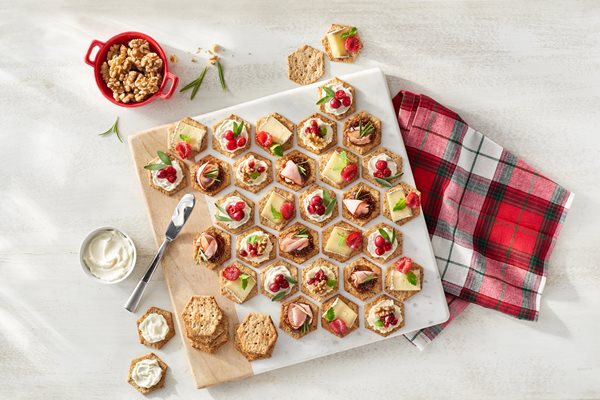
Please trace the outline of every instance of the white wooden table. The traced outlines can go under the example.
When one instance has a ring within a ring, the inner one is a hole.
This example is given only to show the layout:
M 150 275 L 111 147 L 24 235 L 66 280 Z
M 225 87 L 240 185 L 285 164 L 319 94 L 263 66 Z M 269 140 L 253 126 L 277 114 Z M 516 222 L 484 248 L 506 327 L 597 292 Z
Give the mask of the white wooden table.
M 123 135 L 188 116 L 195 115 L 293 87 L 286 77 L 285 56 L 302 43 L 316 45 L 330 22 L 345 22 L 358 25 L 366 47 L 356 65 L 328 65 L 329 76 L 379 65 L 388 75 L 392 92 L 403 88 L 428 94 L 459 112 L 470 123 L 577 193 L 576 200 L 549 266 L 549 273 L 539 323 L 523 322 L 476 306 L 469 309 L 423 353 L 400 338 L 205 391 L 195 391 L 178 336 L 158 353 L 171 366 L 166 387 L 153 398 L 251 399 L 285 397 L 290 399 L 325 398 L 361 399 L 384 396 L 396 398 L 600 398 L 600 268 L 599 155 L 600 95 L 600 2 L 395 2 L 365 6 L 357 2 L 258 2 L 186 1 L 174 6 L 169 2 L 68 2 L 30 6 L 1 0 L 0 7 L 0 153 L 2 157 L 0 200 L 0 398 L 17 399 L 141 398 L 126 382 L 129 359 L 149 351 L 136 342 L 135 317 L 121 307 L 155 250 L 127 147 L 114 137 L 98 138 L 118 114 Z M 82 58 L 92 38 L 103 39 L 132 28 L 150 34 L 179 59 L 172 69 L 186 82 L 199 73 L 199 65 L 189 61 L 197 47 L 207 48 L 213 41 L 224 46 L 223 61 L 231 93 L 221 93 L 216 72 L 212 70 L 193 103 L 185 94 L 132 111 L 111 105 L 97 92 L 91 71 Z M 141 256 L 134 275 L 120 286 L 98 285 L 81 272 L 78 259 L 79 244 L 87 232 L 101 225 L 118 226 L 133 236 Z M 159 273 L 142 307 L 154 305 L 170 309 L 165 283 Z

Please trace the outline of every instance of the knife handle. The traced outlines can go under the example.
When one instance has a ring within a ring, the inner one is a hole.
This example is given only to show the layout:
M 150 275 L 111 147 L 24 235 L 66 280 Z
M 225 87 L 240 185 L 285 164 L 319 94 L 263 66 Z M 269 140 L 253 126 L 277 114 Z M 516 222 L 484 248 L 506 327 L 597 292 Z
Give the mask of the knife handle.
M 170 241 L 169 239 L 165 239 L 161 245 L 157 253 L 152 260 L 149 266 L 144 275 L 140 280 L 124 306 L 126 310 L 131 312 L 135 312 L 143 296 L 144 292 L 161 260 L 164 253 Z

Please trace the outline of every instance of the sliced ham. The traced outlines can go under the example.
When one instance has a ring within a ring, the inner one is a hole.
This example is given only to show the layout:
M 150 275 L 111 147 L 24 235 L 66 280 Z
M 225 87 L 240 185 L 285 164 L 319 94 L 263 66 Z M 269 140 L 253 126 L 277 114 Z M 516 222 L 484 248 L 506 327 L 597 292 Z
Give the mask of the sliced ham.
M 367 281 L 373 276 L 373 272 L 363 271 L 356 271 L 354 272 L 353 272 L 350 278 L 354 286 L 357 286 Z
M 362 146 L 371 143 L 372 139 L 372 134 L 369 134 L 362 137 L 360 137 L 360 132 L 358 128 L 357 128 L 353 130 L 349 130 L 347 134 L 350 142 L 356 145 Z
M 310 244 L 308 238 L 284 238 L 281 242 L 281 247 L 282 251 L 290 253 L 290 252 L 297 251 L 301 250 L 305 248 Z
M 286 181 L 299 185 L 303 185 L 303 179 L 299 171 L 297 164 L 293 160 L 288 160 L 285 165 L 280 174 Z
M 343 202 L 346 207 L 350 213 L 356 216 L 366 215 L 369 211 L 369 204 L 362 200 L 352 199 L 344 199 Z
M 196 175 L 196 180 L 198 184 L 202 189 L 206 190 L 213 186 L 216 182 L 216 180 L 205 176 L 204 173 L 213 170 L 218 170 L 218 164 L 211 162 L 206 162 L 198 168 Z
M 307 319 L 309 324 L 312 323 L 313 316 L 312 309 L 307 304 L 299 303 L 292 303 L 288 308 L 287 316 L 290 326 L 294 329 L 300 329 Z
M 200 246 L 206 258 L 209 259 L 213 257 L 216 252 L 218 248 L 218 243 L 216 239 L 211 235 L 204 232 L 200 237 Z

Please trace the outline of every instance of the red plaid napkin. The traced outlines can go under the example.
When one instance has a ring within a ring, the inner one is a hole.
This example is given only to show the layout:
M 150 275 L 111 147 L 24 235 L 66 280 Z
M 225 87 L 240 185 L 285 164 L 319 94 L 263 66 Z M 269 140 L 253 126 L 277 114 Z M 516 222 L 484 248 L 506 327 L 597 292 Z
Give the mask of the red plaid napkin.
M 521 319 L 537 321 L 541 296 L 545 282 L 545 268 L 574 196 L 571 192 L 542 175 L 522 160 L 470 127 L 454 112 L 425 96 L 402 91 L 393 100 L 398 119 L 417 187 L 422 192 L 422 206 L 450 310 L 451 317 L 446 323 L 407 334 L 407 338 L 421 349 L 439 334 L 441 330 L 471 303 L 494 309 Z

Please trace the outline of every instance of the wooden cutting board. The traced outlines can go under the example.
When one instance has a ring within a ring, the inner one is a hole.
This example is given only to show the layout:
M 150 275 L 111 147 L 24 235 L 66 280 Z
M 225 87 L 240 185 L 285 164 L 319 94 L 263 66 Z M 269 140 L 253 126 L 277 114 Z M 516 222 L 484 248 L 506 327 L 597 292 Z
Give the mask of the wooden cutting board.
M 220 295 L 217 272 L 196 266 L 193 260 L 192 238 L 200 231 L 212 224 L 207 200 L 214 201 L 189 187 L 170 197 L 150 188 L 147 171 L 142 168 L 156 156 L 156 150 L 166 150 L 168 124 L 143 132 L 128 138 L 137 174 L 140 182 L 157 246 L 160 244 L 174 208 L 183 194 L 190 192 L 196 194 L 196 206 L 181 234 L 167 250 L 162 264 L 174 311 L 196 385 L 201 388 L 280 368 L 386 339 L 364 328 L 363 302 L 353 299 L 359 306 L 360 328 L 341 340 L 320 328 L 300 340 L 296 340 L 281 331 L 271 358 L 249 362 L 235 350 L 231 339 L 234 325 L 248 313 L 254 311 L 270 314 L 278 326 L 280 305 L 260 294 L 242 305 L 237 305 Z M 423 290 L 405 303 L 406 315 L 404 327 L 388 338 L 443 322 L 448 318 L 448 309 L 423 215 L 397 229 L 404 234 L 403 254 L 414 258 L 424 269 Z M 391 102 L 385 76 L 376 68 L 339 77 L 355 87 L 358 110 L 364 110 L 378 117 L 382 122 L 382 145 L 403 157 L 404 182 L 414 186 L 414 181 Z M 180 314 L 191 295 L 213 295 L 230 318 L 230 341 L 214 354 L 207 354 L 192 348 L 186 340 Z M 218 120 L 233 113 L 253 123 L 258 119 L 275 111 L 296 122 L 316 112 L 315 101 L 317 83 L 280 93 L 199 116 L 193 117 L 210 128 Z M 272 187 L 268 186 L 256 195 L 247 192 L 243 193 L 255 202 Z M 380 216 L 364 227 L 365 229 L 385 219 Z M 265 155 L 254 143 L 250 150 Z M 352 298 L 340 285 L 339 294 Z M 219 194 L 223 196 L 234 189 L 233 185 Z M 225 159 L 209 147 L 209 154 Z M 330 260 L 342 269 L 345 264 Z M 338 126 L 338 133 L 342 128 L 342 121 Z M 322 228 L 312 226 L 320 233 Z M 338 134 L 338 145 L 342 139 Z M 339 197 L 342 191 L 336 190 Z

